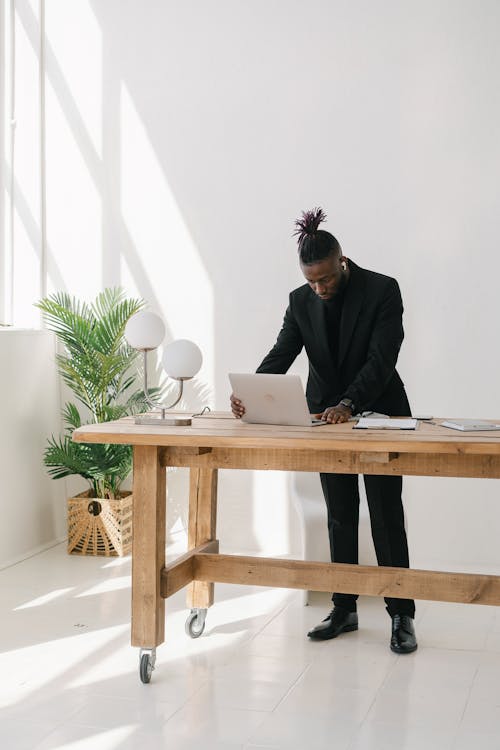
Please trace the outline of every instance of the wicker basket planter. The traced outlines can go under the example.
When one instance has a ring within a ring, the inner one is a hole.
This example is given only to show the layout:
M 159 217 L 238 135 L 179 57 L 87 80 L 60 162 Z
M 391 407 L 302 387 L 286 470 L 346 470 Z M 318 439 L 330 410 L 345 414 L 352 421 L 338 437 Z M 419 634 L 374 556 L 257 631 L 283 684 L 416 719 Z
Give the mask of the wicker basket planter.
M 132 535 L 132 493 L 124 492 L 120 498 L 112 500 L 89 497 L 89 490 L 68 500 L 68 554 L 118 556 L 127 555 L 131 551 Z

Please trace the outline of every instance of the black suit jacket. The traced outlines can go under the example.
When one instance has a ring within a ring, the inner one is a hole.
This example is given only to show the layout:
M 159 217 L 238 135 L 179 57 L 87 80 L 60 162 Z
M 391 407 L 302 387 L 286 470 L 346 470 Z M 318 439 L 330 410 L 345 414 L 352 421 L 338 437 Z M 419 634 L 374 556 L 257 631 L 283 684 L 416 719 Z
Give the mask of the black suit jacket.
M 402 321 L 403 307 L 399 286 L 395 279 L 364 269 L 349 260 L 350 278 L 346 288 L 341 320 L 337 364 L 333 361 L 328 342 L 324 304 L 307 284 L 291 292 L 281 331 L 274 346 L 259 366 L 257 372 L 285 373 L 304 346 L 309 360 L 309 373 L 306 392 L 309 408 L 312 413 L 321 413 L 326 407 L 335 405 L 344 397 L 352 399 L 357 411 L 371 410 L 397 416 L 410 415 L 410 409 L 404 386 L 395 368 L 398 355 L 404 336 Z

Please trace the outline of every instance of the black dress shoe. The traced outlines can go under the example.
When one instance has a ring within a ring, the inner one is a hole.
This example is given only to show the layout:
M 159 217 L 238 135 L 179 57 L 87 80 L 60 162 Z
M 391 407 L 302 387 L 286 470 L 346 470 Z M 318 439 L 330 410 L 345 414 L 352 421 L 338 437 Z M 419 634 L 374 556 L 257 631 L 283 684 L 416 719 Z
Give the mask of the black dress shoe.
M 392 629 L 390 647 L 393 652 L 401 654 L 411 653 L 417 649 L 417 642 L 414 627 L 413 620 L 410 616 L 397 614 L 392 617 Z
M 334 638 L 344 632 L 354 631 L 358 629 L 358 617 L 356 612 L 350 612 L 342 607 L 336 606 L 332 610 L 327 617 L 318 625 L 308 632 L 308 637 L 314 640 L 325 640 Z

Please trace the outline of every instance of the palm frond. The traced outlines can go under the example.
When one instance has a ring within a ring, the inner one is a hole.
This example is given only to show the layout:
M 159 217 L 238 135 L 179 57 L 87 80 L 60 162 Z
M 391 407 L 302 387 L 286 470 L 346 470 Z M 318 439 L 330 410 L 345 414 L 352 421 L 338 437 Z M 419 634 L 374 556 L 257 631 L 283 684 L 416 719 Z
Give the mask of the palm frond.
M 76 474 L 92 481 L 93 476 L 89 459 L 89 453 L 87 444 L 81 444 L 73 443 L 70 436 L 65 436 L 58 440 L 53 436 L 48 440 L 48 444 L 44 454 L 44 460 L 45 464 L 48 468 L 48 473 L 55 479 L 62 478 Z
M 132 469 L 132 450 L 130 446 L 124 445 L 116 445 L 84 444 L 72 442 L 71 437 L 67 435 L 58 440 L 52 436 L 44 453 L 44 461 L 50 476 L 55 479 L 63 478 L 74 475 L 80 475 L 92 484 L 101 483 L 106 497 L 108 484 L 113 486 L 113 493 L 119 490 L 120 485 Z
M 74 429 L 76 429 L 81 426 L 81 418 L 78 409 L 74 403 L 68 402 L 65 406 L 62 411 L 62 416 L 65 423 L 69 432 L 72 433 Z
M 65 293 L 56 293 L 40 301 L 36 306 L 41 310 L 48 329 L 54 331 L 69 353 L 88 352 L 95 320 L 90 307 Z
M 107 354 L 116 353 L 122 348 L 126 348 L 129 352 L 134 351 L 124 345 L 123 337 L 125 326 L 130 317 L 139 311 L 144 307 L 144 302 L 137 299 L 125 299 L 122 289 L 105 289 L 96 299 L 91 307 L 96 323 L 94 334 L 94 343 L 97 350 Z

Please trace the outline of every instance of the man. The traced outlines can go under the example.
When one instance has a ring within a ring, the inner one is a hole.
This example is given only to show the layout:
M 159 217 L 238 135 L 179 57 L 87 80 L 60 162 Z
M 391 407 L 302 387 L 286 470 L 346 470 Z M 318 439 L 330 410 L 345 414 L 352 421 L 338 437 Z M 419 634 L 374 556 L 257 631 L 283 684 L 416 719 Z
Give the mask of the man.
M 404 336 L 402 322 L 403 307 L 399 287 L 395 279 L 361 268 L 344 256 L 336 237 L 317 227 L 326 217 L 320 208 L 305 213 L 296 223 L 300 267 L 307 283 L 291 293 L 282 328 L 275 344 L 256 372 L 285 374 L 304 346 L 309 360 L 309 373 L 306 394 L 310 411 L 330 423 L 346 422 L 354 413 L 370 410 L 396 416 L 411 415 L 410 408 L 403 384 L 395 368 L 400 347 Z M 403 477 L 365 475 L 364 479 L 370 515 L 372 533 L 378 564 L 383 566 L 410 567 L 401 494 Z M 321 473 L 320 477 L 328 514 L 328 527 L 332 562 L 358 564 L 359 491 L 357 475 Z M 312 640 L 327 640 L 358 629 L 357 595 L 333 593 L 334 606 L 329 615 L 307 634 Z M 413 600 L 386 598 L 386 608 L 392 620 L 390 648 L 397 653 L 409 653 L 416 650 L 417 645 L 413 622 L 415 608 Z M 232 394 L 231 403 L 233 414 L 239 419 L 244 413 L 244 405 Z

